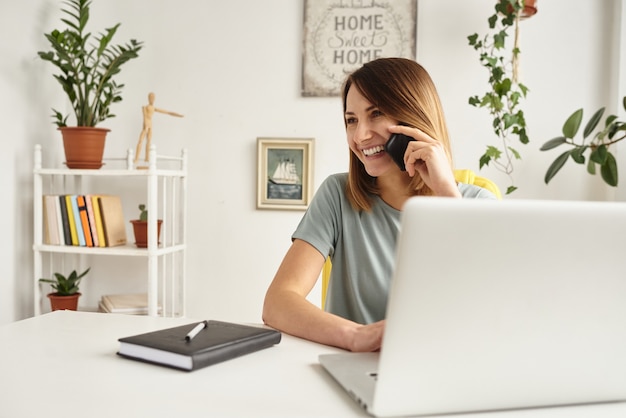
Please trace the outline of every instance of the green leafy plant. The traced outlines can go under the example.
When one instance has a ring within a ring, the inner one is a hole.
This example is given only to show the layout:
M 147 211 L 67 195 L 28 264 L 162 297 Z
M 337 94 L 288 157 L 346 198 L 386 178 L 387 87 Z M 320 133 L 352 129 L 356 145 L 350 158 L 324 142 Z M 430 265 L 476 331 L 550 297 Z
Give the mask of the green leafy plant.
M 79 292 L 79 285 L 82 278 L 89 272 L 90 268 L 86 268 L 88 269 L 80 274 L 77 273 L 76 270 L 72 271 L 67 277 L 59 273 L 54 273 L 55 279 L 40 278 L 39 281 L 45 283 L 49 283 L 53 289 L 54 289 L 58 296 L 67 296 L 75 294 Z
M 517 37 L 520 14 L 523 9 L 523 0 L 497 0 L 495 7 L 495 13 L 488 18 L 490 32 L 480 38 L 478 34 L 468 36 L 469 43 L 479 54 L 480 63 L 488 72 L 490 89 L 481 96 L 475 95 L 469 98 L 469 104 L 473 106 L 487 109 L 492 117 L 492 128 L 498 139 L 497 145 L 488 145 L 484 153 L 479 160 L 479 169 L 491 164 L 500 171 L 508 175 L 511 180 L 511 185 L 507 188 L 506 195 L 518 189 L 513 184 L 514 159 L 521 159 L 520 152 L 513 146 L 515 138 L 522 144 L 527 144 L 529 140 L 526 130 L 526 123 L 523 112 L 520 107 L 522 99 L 526 97 L 528 88 L 517 80 L 517 61 L 520 51 L 517 45 Z M 510 50 L 506 48 L 506 41 L 511 28 L 515 28 L 516 38 L 514 46 Z
M 119 23 L 94 37 L 85 29 L 89 20 L 91 0 L 68 0 L 63 3 L 68 7 L 61 10 L 67 17 L 60 20 L 68 26 L 62 30 L 54 30 L 45 35 L 53 50 L 37 52 L 40 58 L 53 64 L 61 73 L 54 75 L 69 98 L 76 118 L 77 126 L 93 127 L 104 120 L 116 116 L 110 112 L 110 104 L 122 101 L 121 92 L 124 85 L 115 83 L 113 77 L 120 73 L 120 68 L 131 59 L 138 57 L 138 53 L 143 44 L 133 39 L 123 45 L 112 45 L 111 41 L 120 25 Z M 67 126 L 68 116 L 52 108 L 56 125 L 60 127 Z
M 605 106 L 594 113 L 585 126 L 582 138 L 578 143 L 574 138 L 577 134 L 582 123 L 583 115 L 583 108 L 576 110 L 565 122 L 562 129 L 563 134 L 548 141 L 539 149 L 543 151 L 551 150 L 561 145 L 567 145 L 572 147 L 558 156 L 549 167 L 544 178 L 546 185 L 554 177 L 570 158 L 578 164 L 587 164 L 587 173 L 595 175 L 599 164 L 602 179 L 609 185 L 614 187 L 618 185 L 618 169 L 616 159 L 609 149 L 610 146 L 626 138 L 626 122 L 618 120 L 616 115 L 607 116 L 600 130 L 590 137 L 600 122 L 605 111 Z M 626 110 L 626 95 L 623 99 L 624 110 Z M 584 153 L 588 153 L 587 158 Z
M 142 221 L 147 221 L 148 213 L 145 204 L 141 204 L 137 207 L 139 207 L 140 213 L 139 220 Z

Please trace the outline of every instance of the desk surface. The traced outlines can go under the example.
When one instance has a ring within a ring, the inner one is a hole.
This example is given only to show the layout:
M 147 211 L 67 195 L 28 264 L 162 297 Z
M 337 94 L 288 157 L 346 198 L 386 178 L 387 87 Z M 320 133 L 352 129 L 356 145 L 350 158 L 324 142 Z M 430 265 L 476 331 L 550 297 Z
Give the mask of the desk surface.
M 187 418 L 204 417 L 368 417 L 366 413 L 358 407 L 320 367 L 317 358 L 319 354 L 337 352 L 341 350 L 285 335 L 278 346 L 192 372 L 185 372 L 117 357 L 118 338 L 196 321 L 188 318 L 163 318 L 63 311 L 58 311 L 0 327 L 0 375 L 3 383 L 0 392 L 0 417 L 149 417 L 153 418 L 178 416 Z M 491 413 L 457 415 L 464 418 L 601 418 L 626 417 L 626 403 L 548 408 Z

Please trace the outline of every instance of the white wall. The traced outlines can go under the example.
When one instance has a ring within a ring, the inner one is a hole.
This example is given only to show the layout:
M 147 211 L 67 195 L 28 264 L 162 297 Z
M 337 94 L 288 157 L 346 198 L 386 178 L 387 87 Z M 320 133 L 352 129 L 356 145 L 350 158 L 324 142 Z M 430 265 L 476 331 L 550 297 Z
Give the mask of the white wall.
M 119 116 L 104 125 L 112 129 L 105 152 L 107 156 L 123 155 L 127 148 L 134 147 L 141 127 L 140 109 L 151 90 L 156 93 L 156 106 L 186 114 L 184 120 L 158 114 L 154 120 L 154 140 L 160 153 L 178 154 L 181 147 L 189 149 L 188 317 L 259 321 L 264 292 L 290 243 L 290 236 L 303 212 L 256 210 L 256 137 L 316 137 L 314 181 L 316 188 L 329 173 L 347 170 L 347 156 L 339 98 L 300 98 L 301 50 L 303 0 L 174 1 L 170 0 L 93 0 L 92 27 L 94 31 L 121 21 L 117 42 L 135 38 L 146 41 L 139 59 L 129 63 L 123 72 L 124 100 L 112 110 Z M 543 182 L 544 173 L 556 154 L 537 151 L 543 142 L 559 134 L 564 119 L 578 107 L 584 107 L 587 115 L 608 102 L 615 113 L 618 98 L 626 94 L 624 76 L 624 1 L 552 0 L 538 3 L 539 14 L 522 23 L 522 79 L 531 91 L 524 105 L 532 144 L 521 148 L 524 160 L 517 167 L 515 177 L 519 189 L 511 198 L 570 199 L 626 199 L 625 180 L 617 190 L 608 190 L 601 181 L 587 177 L 582 167 L 569 164 L 547 187 Z M 0 172 L 4 197 L 0 220 L 6 238 L 0 242 L 0 324 L 32 316 L 32 150 L 35 143 L 44 145 L 46 163 L 59 165 L 63 160 L 60 138 L 49 119 L 50 107 L 63 107 L 64 99 L 48 65 L 37 58 L 36 52 L 47 47 L 42 34 L 57 26 L 60 1 L 38 0 L 23 2 L 0 0 L 0 116 L 5 126 Z M 493 0 L 418 0 L 417 58 L 430 72 L 439 87 L 453 138 L 457 166 L 478 169 L 478 158 L 492 135 L 487 112 L 468 106 L 467 98 L 486 89 L 486 75 L 466 37 L 472 33 L 485 31 Z M 94 304 L 105 285 L 106 263 L 94 262 L 98 266 L 85 282 L 86 303 Z M 489 168 L 482 173 L 506 188 L 507 180 Z M 134 271 L 130 265 L 128 280 L 133 281 Z M 620 154 L 621 169 L 625 169 L 624 157 Z M 127 268 L 119 263 L 115 271 Z

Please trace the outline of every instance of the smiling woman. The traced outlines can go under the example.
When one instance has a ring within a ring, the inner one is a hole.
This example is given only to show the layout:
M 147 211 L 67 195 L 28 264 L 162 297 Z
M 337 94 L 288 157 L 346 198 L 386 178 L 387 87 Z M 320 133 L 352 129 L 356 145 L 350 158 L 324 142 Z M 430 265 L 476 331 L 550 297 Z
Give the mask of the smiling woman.
M 437 91 L 429 75 L 424 68 L 414 61 L 401 58 L 383 58 L 368 63 L 347 77 L 342 90 L 343 107 L 347 141 L 350 151 L 349 172 L 331 175 L 322 183 L 292 237 L 292 243 L 266 294 L 262 318 L 267 324 L 290 334 L 355 351 L 379 350 L 385 322 L 386 302 L 395 255 L 395 244 L 399 230 L 401 211 L 404 204 L 411 196 L 422 195 L 496 199 L 492 193 L 478 186 L 457 183 L 453 171 L 448 133 Z M 324 311 L 308 302 L 306 298 L 318 279 L 328 257 L 333 266 L 328 284 Z M 402 170 L 385 150 L 385 145 L 393 133 L 405 135 L 411 138 L 403 157 L 407 171 Z

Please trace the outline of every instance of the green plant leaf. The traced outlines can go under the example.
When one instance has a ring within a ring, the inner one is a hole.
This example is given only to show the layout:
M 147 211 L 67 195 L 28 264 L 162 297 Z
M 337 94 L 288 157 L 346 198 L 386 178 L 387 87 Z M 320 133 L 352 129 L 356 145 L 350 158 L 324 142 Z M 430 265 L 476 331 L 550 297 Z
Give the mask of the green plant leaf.
M 606 146 L 605 145 L 601 145 L 592 151 L 590 155 L 590 159 L 596 163 L 601 165 L 605 165 L 608 155 L 608 150 Z
M 507 147 L 515 159 L 520 160 L 521 160 L 521 156 L 519 152 L 515 149 L 511 147 Z
M 522 6 L 519 0 L 496 0 L 494 8 L 496 12 L 488 18 L 489 32 L 481 38 L 476 34 L 470 35 L 467 39 L 470 44 L 479 54 L 479 62 L 488 72 L 488 80 L 489 88 L 484 94 L 470 97 L 469 104 L 475 107 L 485 108 L 489 112 L 492 121 L 491 125 L 493 131 L 497 137 L 497 142 L 506 152 L 501 151 L 496 146 L 489 147 L 479 160 L 481 168 L 492 163 L 499 170 L 510 176 L 513 170 L 513 161 L 521 158 L 520 152 L 508 146 L 516 139 L 526 145 L 529 141 L 524 114 L 518 107 L 528 91 L 527 87 L 512 80 L 512 57 L 516 57 L 521 52 L 517 46 L 511 46 L 507 48 L 506 44 L 512 29 L 516 29 L 516 19 Z M 516 190 L 513 186 L 510 191 Z
M 583 112 L 582 108 L 574 112 L 566 121 L 564 125 L 562 130 L 563 134 L 566 138 L 573 139 L 577 133 L 579 129 L 582 122 Z
M 587 172 L 592 175 L 595 175 L 596 173 L 596 164 L 591 157 L 590 157 L 587 163 Z
M 491 161 L 491 157 L 489 155 L 485 154 L 484 154 L 480 157 L 479 162 L 479 169 L 482 169 L 483 166 L 488 166 L 490 161 Z
M 605 164 L 601 165 L 601 175 L 604 181 L 609 185 L 615 187 L 618 185 L 618 170 L 616 160 L 612 153 L 608 152 Z
M 540 149 L 541 151 L 545 151 L 550 150 L 559 146 L 567 142 L 567 138 L 561 136 L 552 139 L 543 144 Z
M 583 138 L 587 138 L 593 131 L 596 127 L 600 120 L 605 110 L 605 108 L 604 107 L 596 111 L 592 117 L 588 122 L 584 130 L 583 134 Z
M 585 163 L 585 158 L 584 153 L 588 147 L 584 146 L 580 146 L 582 147 L 577 147 L 572 150 L 571 150 L 570 154 L 572 158 L 576 163 L 583 164 Z
M 63 2 L 66 7 L 61 10 L 65 17 L 60 21 L 67 26 L 62 30 L 54 30 L 44 35 L 50 45 L 51 51 L 39 51 L 38 54 L 42 60 L 47 61 L 56 66 L 60 73 L 52 75 L 59 83 L 70 101 L 78 126 L 95 126 L 100 122 L 113 116 L 108 109 L 110 105 L 121 100 L 120 90 L 122 86 L 116 86 L 112 77 L 120 72 L 120 67 L 132 58 L 136 58 L 143 44 L 134 40 L 124 45 L 109 45 L 120 23 L 106 30 L 106 33 L 94 38 L 96 42 L 91 42 L 91 33 L 84 31 L 89 20 L 91 0 L 67 0 Z M 67 116 L 55 117 L 55 123 L 59 126 L 67 126 Z
M 91 270 L 88 268 L 78 276 L 76 270 L 73 271 L 66 277 L 60 273 L 54 273 L 55 280 L 43 278 L 39 279 L 39 281 L 45 283 L 49 283 L 56 293 L 62 296 L 72 295 L 79 291 L 79 284 L 82 278 Z
M 508 186 L 505 194 L 510 194 L 516 190 L 517 190 L 517 187 L 515 186 L 509 186 L 509 188 Z
M 571 151 L 572 150 L 568 150 L 556 158 L 550 166 L 547 171 L 544 180 L 547 185 L 550 180 L 554 177 L 563 166 L 566 162 L 570 155 Z

